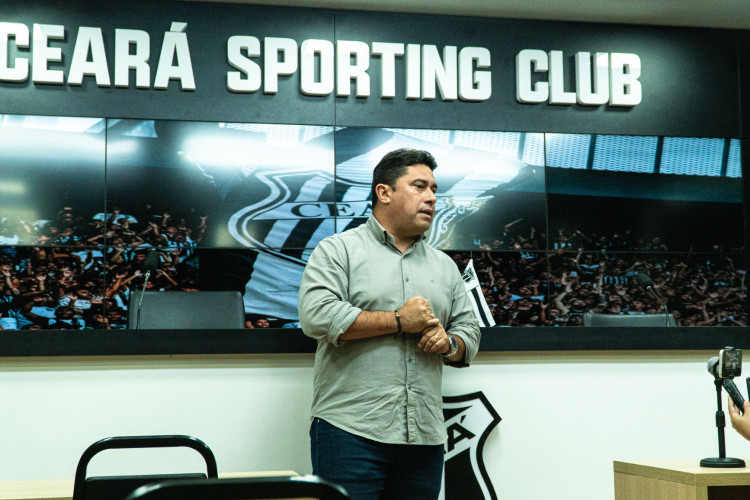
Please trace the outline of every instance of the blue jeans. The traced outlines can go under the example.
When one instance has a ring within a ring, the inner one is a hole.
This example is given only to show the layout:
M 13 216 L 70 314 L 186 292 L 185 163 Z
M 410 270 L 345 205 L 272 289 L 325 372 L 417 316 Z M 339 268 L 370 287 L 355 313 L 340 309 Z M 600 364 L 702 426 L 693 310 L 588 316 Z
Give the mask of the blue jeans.
M 310 430 L 313 474 L 343 486 L 353 500 L 437 500 L 441 488 L 444 459 L 444 449 L 442 445 L 406 445 L 381 443 L 346 432 L 319 418 L 314 418 Z

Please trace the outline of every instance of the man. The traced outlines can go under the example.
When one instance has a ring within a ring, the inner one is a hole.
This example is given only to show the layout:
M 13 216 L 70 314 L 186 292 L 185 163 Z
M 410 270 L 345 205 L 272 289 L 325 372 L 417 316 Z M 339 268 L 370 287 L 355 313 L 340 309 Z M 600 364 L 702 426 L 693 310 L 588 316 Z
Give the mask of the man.
M 353 499 L 405 498 L 414 499 L 437 499 L 441 487 L 445 434 L 442 412 L 441 379 L 443 363 L 466 367 L 478 351 L 480 332 L 459 272 L 452 260 L 423 241 L 434 217 L 437 186 L 432 172 L 437 164 L 428 152 L 402 149 L 387 154 L 374 169 L 372 185 L 373 213 L 364 225 L 324 239 L 310 256 L 300 287 L 299 315 L 303 333 L 317 340 L 311 434 L 313 473 L 344 486 Z

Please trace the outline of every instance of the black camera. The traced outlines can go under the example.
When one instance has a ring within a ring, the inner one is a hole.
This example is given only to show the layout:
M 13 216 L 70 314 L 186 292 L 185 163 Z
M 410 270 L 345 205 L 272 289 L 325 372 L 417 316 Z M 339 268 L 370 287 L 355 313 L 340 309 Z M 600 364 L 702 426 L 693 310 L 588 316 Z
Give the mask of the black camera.
M 719 361 L 717 367 L 717 377 L 724 379 L 729 379 L 741 376 L 742 366 L 742 349 L 738 349 L 731 347 L 726 347 L 720 350 L 719 355 Z

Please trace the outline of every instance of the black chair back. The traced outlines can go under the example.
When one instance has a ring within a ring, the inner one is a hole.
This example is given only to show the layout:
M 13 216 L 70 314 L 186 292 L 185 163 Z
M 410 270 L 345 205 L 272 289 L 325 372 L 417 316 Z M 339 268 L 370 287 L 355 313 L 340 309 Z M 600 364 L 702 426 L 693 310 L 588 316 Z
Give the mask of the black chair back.
M 140 486 L 162 480 L 192 480 L 218 477 L 218 471 L 216 461 L 212 452 L 205 443 L 191 436 L 177 435 L 157 435 L 155 436 L 125 436 L 105 438 L 91 445 L 85 450 L 78 463 L 74 483 L 73 500 L 121 500 Z M 101 451 L 113 449 L 154 448 L 166 448 L 168 447 L 187 447 L 195 450 L 202 455 L 206 463 L 207 473 L 137 475 L 119 476 L 104 476 L 86 477 L 88 464 L 95 455 Z
M 245 326 L 244 304 L 242 296 L 239 291 L 200 291 L 192 292 L 170 291 L 138 291 L 131 292 L 128 309 L 128 329 L 135 329 L 138 324 L 140 329 L 239 329 Z M 137 318 L 140 304 L 140 322 Z
M 301 497 L 314 498 L 322 500 L 349 500 L 350 498 L 344 489 L 340 486 L 316 476 L 285 476 L 269 477 L 167 481 L 140 487 L 129 496 L 126 500 L 243 500 L 297 498 Z
M 634 326 L 653 327 L 676 326 L 676 320 L 672 314 L 667 315 L 662 313 L 656 314 L 626 315 L 594 313 L 583 313 L 583 326 L 606 327 L 629 327 Z

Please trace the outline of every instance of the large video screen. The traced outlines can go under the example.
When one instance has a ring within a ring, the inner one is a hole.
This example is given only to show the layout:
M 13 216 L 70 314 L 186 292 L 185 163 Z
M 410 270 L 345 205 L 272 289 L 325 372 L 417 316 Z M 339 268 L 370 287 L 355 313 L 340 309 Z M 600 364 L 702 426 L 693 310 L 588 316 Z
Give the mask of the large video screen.
M 745 244 L 739 140 L 728 138 L 684 138 L 448 130 L 405 129 L 0 115 L 0 190 L 3 194 L 0 206 L 0 327 L 4 329 L 126 329 L 133 297 L 142 290 L 165 291 L 236 290 L 243 294 L 247 328 L 297 327 L 298 288 L 308 256 L 324 237 L 361 225 L 371 215 L 371 171 L 385 153 L 400 148 L 426 149 L 436 157 L 437 204 L 428 242 L 452 257 L 461 272 L 472 261 L 495 326 L 580 326 L 586 313 L 630 315 L 669 313 L 683 326 L 747 325 Z M 158 270 L 146 281 L 144 272 L 149 255 L 157 257 Z M 655 294 L 638 285 L 639 274 L 653 279 Z

